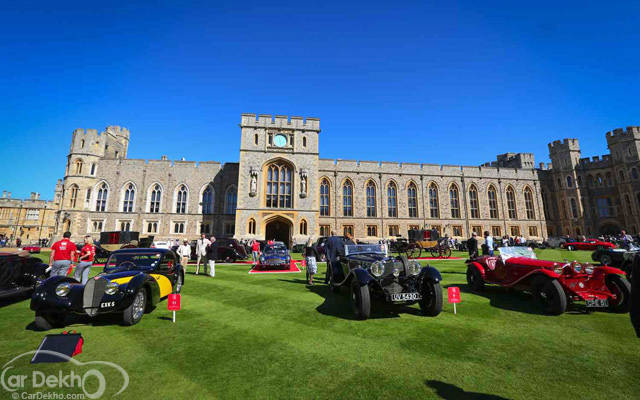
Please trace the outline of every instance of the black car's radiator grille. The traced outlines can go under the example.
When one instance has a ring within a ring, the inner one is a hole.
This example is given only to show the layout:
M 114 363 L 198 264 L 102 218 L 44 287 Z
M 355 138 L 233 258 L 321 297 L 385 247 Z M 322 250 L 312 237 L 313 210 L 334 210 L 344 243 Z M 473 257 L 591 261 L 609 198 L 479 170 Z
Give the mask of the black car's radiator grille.
M 103 297 L 106 288 L 107 280 L 103 278 L 99 278 L 97 279 L 90 279 L 87 283 L 84 290 L 83 297 L 83 306 L 86 312 L 89 316 L 93 316 L 97 314 L 98 308 L 100 306 L 100 302 Z

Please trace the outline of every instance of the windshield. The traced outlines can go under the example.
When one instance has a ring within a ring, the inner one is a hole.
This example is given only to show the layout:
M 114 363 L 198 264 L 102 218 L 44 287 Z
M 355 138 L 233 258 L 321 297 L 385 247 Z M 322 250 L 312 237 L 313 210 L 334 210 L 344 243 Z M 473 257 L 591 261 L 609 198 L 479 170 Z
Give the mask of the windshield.
M 523 247 L 516 246 L 512 247 L 503 247 L 499 248 L 500 255 L 503 261 L 505 261 L 512 257 L 523 257 L 527 258 L 536 259 L 536 254 L 532 249 L 528 247 Z
M 345 256 L 353 255 L 358 254 L 374 254 L 387 255 L 387 249 L 386 245 L 380 244 L 371 244 L 367 245 L 345 245 Z
M 266 246 L 265 251 L 285 251 L 287 250 L 284 244 L 282 243 L 274 243 L 276 244 L 268 245 Z
M 122 268 L 131 269 L 149 267 L 156 267 L 162 255 L 161 253 L 115 253 L 110 256 L 105 265 L 105 270 L 110 270 L 118 268 Z

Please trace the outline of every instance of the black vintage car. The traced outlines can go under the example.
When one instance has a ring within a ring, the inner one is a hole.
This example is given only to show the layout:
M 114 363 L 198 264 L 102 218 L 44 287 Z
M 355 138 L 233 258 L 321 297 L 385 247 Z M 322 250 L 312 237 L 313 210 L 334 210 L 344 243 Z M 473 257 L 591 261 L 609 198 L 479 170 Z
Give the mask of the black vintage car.
M 49 277 L 47 272 L 48 266 L 39 259 L 35 257 L 25 256 L 13 253 L 0 253 L 0 299 L 8 298 L 25 294 L 33 290 L 39 282 Z
M 338 258 L 340 275 L 335 274 L 330 267 L 330 284 L 334 292 L 338 292 L 341 287 L 348 287 L 351 293 L 354 312 L 358 319 L 367 319 L 370 315 L 372 297 L 381 299 L 394 304 L 403 304 L 408 305 L 419 303 L 424 315 L 431 316 L 439 316 L 443 306 L 443 296 L 440 284 L 442 278 L 438 270 L 430 266 L 422 267 L 416 260 L 410 260 L 403 256 L 399 257 L 389 257 L 386 245 L 376 244 L 370 245 L 345 245 L 344 250 Z
M 628 249 L 616 248 L 604 248 L 595 250 L 592 254 L 592 260 L 599 262 L 603 265 L 611 266 L 619 268 L 625 271 L 629 280 L 632 280 L 632 271 L 633 261 L 636 255 L 640 253 L 640 247 L 634 244 L 630 244 Z
M 184 271 L 172 251 L 164 249 L 133 248 L 114 251 L 109 257 L 102 273 L 92 278 L 84 285 L 72 278 L 64 276 L 57 276 L 49 278 L 36 287 L 31 302 L 31 308 L 35 313 L 35 326 L 44 330 L 63 326 L 69 313 L 94 317 L 101 314 L 114 313 L 122 314 L 123 325 L 134 325 L 142 319 L 144 313 L 152 311 L 159 302 L 170 294 L 180 292 L 184 281 Z

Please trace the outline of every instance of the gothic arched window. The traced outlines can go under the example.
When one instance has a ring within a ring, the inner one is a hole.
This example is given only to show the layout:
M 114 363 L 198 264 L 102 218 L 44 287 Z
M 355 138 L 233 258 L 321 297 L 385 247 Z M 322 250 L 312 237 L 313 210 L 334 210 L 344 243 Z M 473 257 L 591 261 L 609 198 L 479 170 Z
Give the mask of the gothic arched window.
M 211 186 L 207 186 L 203 192 L 202 197 L 202 214 L 212 214 L 213 212 L 213 190 Z
M 82 174 L 83 166 L 83 161 L 80 159 L 79 159 L 75 161 L 75 174 L 79 175 Z
M 330 216 L 330 186 L 329 182 L 326 178 L 322 179 L 320 187 L 320 216 Z
M 266 193 L 266 207 L 273 208 L 292 208 L 292 170 L 289 165 L 281 162 L 276 162 L 267 166 Z
M 106 183 L 102 183 L 99 188 L 97 194 L 95 211 L 102 212 L 106 211 L 106 207 L 108 194 L 108 187 Z
M 350 180 L 346 180 L 343 185 L 343 216 L 349 216 L 347 217 L 353 216 L 353 186 Z
M 417 197 L 417 187 L 413 182 L 409 184 L 407 189 L 408 203 L 408 214 L 410 218 L 418 218 Z
M 459 192 L 457 185 L 453 184 L 452 184 L 449 190 L 450 201 L 451 213 L 451 217 L 454 218 L 460 218 Z
M 123 204 L 122 211 L 125 213 L 131 213 L 133 212 L 135 193 L 135 189 L 134 185 L 130 183 L 127 186 L 124 193 Z
M 489 206 L 489 210 L 490 218 L 493 219 L 498 219 L 499 217 L 498 210 L 497 193 L 495 187 L 492 185 L 490 185 L 487 192 Z
M 527 187 L 526 187 L 524 191 L 525 205 L 527 217 L 527 219 L 531 220 L 535 219 L 535 213 L 533 195 L 531 188 Z
M 506 191 L 508 214 L 508 215 L 510 219 L 516 219 L 517 217 L 517 212 L 515 194 L 514 189 L 510 186 L 508 186 Z
M 176 196 L 176 211 L 174 211 L 178 214 L 185 214 L 187 209 L 187 199 L 188 193 L 187 188 L 185 185 L 181 185 L 178 189 Z
M 393 218 L 398 217 L 397 202 L 397 189 L 396 184 L 392 182 L 388 185 L 387 189 L 388 211 L 388 217 Z
M 71 208 L 75 208 L 76 207 L 79 188 L 78 186 L 74 184 L 69 188 L 70 196 L 69 200 L 69 204 Z
M 480 218 L 479 206 L 478 191 L 476 186 L 472 184 L 469 189 L 469 200 L 470 212 L 471 218 L 477 219 Z
M 235 214 L 237 205 L 237 190 L 235 186 L 232 186 L 227 189 L 225 196 L 225 213 L 228 214 Z
M 151 191 L 150 202 L 149 212 L 152 213 L 159 213 L 160 211 L 161 198 L 162 194 L 162 190 L 159 184 L 156 184 Z
M 367 217 L 377 217 L 376 203 L 377 205 L 376 196 L 376 189 L 375 184 L 371 181 L 369 181 L 366 186 L 366 199 Z
M 439 203 L 438 188 L 435 183 L 430 183 L 428 190 L 429 199 L 430 213 L 430 218 L 439 218 L 440 214 L 439 213 Z

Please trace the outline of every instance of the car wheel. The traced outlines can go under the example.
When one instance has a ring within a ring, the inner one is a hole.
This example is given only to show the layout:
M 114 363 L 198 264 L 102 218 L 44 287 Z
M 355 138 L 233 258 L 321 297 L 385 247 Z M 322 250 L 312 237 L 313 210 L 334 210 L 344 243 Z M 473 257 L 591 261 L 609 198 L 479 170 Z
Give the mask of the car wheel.
M 419 302 L 420 307 L 424 315 L 434 317 L 441 313 L 443 306 L 443 295 L 440 283 L 429 280 L 424 282 L 421 289 L 421 294 L 422 298 Z
M 442 252 L 442 256 L 446 259 L 450 258 L 452 254 L 452 252 L 450 248 L 447 248 Z
M 125 325 L 130 326 L 137 324 L 143 317 L 146 306 L 146 291 L 141 287 L 135 294 L 132 303 L 125 310 L 123 314 L 123 321 Z
M 370 298 L 369 285 L 361 285 L 355 278 L 351 284 L 352 302 L 354 313 L 357 319 L 364 320 L 368 319 L 370 315 L 371 305 Z
M 66 321 L 65 315 L 60 313 L 36 313 L 34 324 L 36 329 L 44 331 L 49 330 L 55 328 L 60 328 L 64 327 L 65 319 Z
M 618 275 L 609 275 L 606 279 L 606 285 L 612 293 L 616 295 L 616 301 L 610 300 L 609 311 L 617 313 L 626 313 L 630 311 L 630 307 L 631 287 L 630 282 Z
M 433 248 L 435 249 L 431 249 L 430 252 L 432 258 L 438 258 L 440 257 L 440 253 L 437 249 Z
M 600 263 L 603 265 L 611 266 L 612 264 L 612 258 L 611 256 L 607 254 L 604 254 L 600 256 Z
M 567 246 L 566 245 L 566 249 L 570 251 L 574 251 L 575 249 L 575 247 L 571 245 Z
M 485 283 L 479 270 L 473 266 L 469 266 L 466 273 L 467 279 L 467 283 L 471 290 L 475 292 L 483 291 Z
M 565 312 L 567 307 L 567 297 L 560 283 L 555 279 L 551 279 L 544 277 L 535 281 L 534 284 L 535 296 L 542 306 L 545 314 L 555 315 L 559 315 Z
M 407 254 L 407 258 L 411 259 L 415 259 L 420 258 L 421 254 L 421 250 L 422 250 L 420 246 L 413 244 L 415 245 L 410 245 L 406 252 Z

